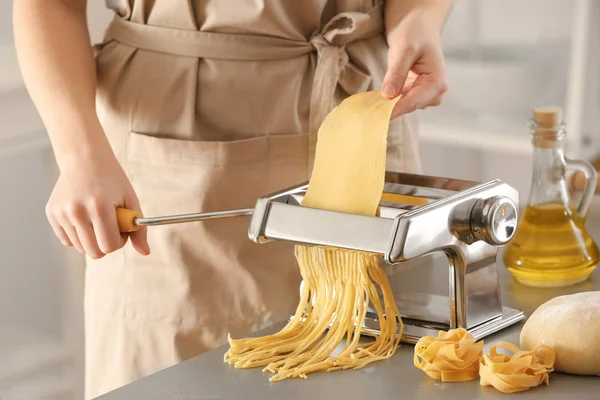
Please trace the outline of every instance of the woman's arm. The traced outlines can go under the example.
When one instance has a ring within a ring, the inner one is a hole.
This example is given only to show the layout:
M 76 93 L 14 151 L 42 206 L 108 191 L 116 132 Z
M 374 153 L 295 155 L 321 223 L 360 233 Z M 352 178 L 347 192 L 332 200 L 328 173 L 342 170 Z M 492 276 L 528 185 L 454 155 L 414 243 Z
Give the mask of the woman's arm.
M 88 32 L 86 17 L 87 0 L 14 0 L 14 21 L 15 39 L 20 66 L 27 88 L 49 134 L 60 171 L 60 176 L 48 203 L 46 211 L 50 222 L 57 235 L 65 245 L 72 246 L 94 258 L 98 258 L 123 246 L 126 238 L 119 234 L 115 214 L 117 205 L 140 210 L 137 198 L 127 178 L 117 162 L 99 121 L 95 110 L 96 82 L 96 67 Z M 145 231 L 139 235 L 132 235 L 132 243 L 141 253 L 148 253 Z
M 80 159 L 98 150 L 98 146 L 108 146 L 95 111 L 96 76 L 94 59 L 87 28 L 86 13 L 87 0 L 14 0 L 14 18 L 15 40 L 22 74 L 31 97 L 39 112 L 51 139 L 58 163 L 61 168 L 71 163 L 78 163 Z
M 383 84 L 382 93 L 391 98 L 403 93 L 403 97 L 398 101 L 391 118 L 430 106 L 440 104 L 442 96 L 447 90 L 446 76 L 440 36 L 443 27 L 453 4 L 453 0 L 387 0 L 385 6 L 385 22 L 389 47 L 388 60 L 388 70 Z

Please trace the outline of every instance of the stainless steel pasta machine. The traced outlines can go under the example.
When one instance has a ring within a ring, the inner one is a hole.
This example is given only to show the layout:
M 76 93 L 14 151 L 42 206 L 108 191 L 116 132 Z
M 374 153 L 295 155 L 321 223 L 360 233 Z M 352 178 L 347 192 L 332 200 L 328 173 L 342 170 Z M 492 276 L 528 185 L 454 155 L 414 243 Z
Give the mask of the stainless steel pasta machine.
M 510 186 L 498 180 L 483 183 L 429 176 L 386 172 L 386 180 L 378 217 L 372 217 L 301 207 L 302 200 L 308 186 L 302 185 L 278 192 L 258 199 L 254 209 L 227 211 L 213 213 L 154 218 L 137 218 L 134 222 L 138 225 L 156 225 L 246 215 L 252 215 L 248 233 L 251 240 L 260 244 L 278 240 L 308 245 L 321 245 L 358 250 L 380 254 L 405 325 L 402 340 L 412 344 L 425 335 L 437 335 L 437 331 L 461 327 L 467 329 L 477 340 L 524 319 L 523 312 L 502 305 L 496 258 L 499 248 L 510 240 L 514 234 L 518 223 L 518 192 Z M 376 333 L 379 325 L 375 313 L 369 313 L 364 328 L 365 333 Z

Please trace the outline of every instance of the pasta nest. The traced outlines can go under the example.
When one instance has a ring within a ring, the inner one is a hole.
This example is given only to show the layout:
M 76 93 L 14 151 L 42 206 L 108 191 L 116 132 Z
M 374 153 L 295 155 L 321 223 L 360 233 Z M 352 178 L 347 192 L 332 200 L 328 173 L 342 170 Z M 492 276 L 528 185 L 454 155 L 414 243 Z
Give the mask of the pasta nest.
M 513 393 L 527 390 L 543 383 L 548 384 L 549 380 L 549 373 L 553 372 L 553 367 L 555 359 L 555 353 L 553 349 L 549 347 L 541 345 L 536 347 L 532 350 L 528 351 L 521 350 L 511 343 L 501 342 L 490 348 L 490 355 L 485 355 L 481 357 L 479 370 L 480 376 L 480 384 L 483 386 L 493 386 L 498 390 L 504 393 Z M 504 354 L 498 353 L 497 348 L 503 348 L 508 350 L 514 354 L 510 356 Z
M 479 361 L 482 355 L 483 341 L 477 342 L 472 335 L 463 328 L 459 328 L 448 331 L 439 331 L 437 337 L 429 336 L 425 336 L 420 339 L 415 346 L 414 361 L 414 365 L 424 371 L 428 375 L 433 378 L 445 382 L 456 382 L 469 381 L 475 379 L 479 376 Z

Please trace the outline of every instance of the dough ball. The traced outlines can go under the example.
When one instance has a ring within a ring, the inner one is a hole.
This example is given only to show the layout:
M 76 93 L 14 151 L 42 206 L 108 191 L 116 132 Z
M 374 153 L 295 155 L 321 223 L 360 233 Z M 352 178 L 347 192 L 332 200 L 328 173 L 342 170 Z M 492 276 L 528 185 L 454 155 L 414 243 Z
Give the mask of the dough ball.
M 600 291 L 591 291 L 557 297 L 539 306 L 526 322 L 521 332 L 520 340 L 522 349 L 529 350 L 541 344 L 554 348 L 556 355 L 555 370 L 572 374 L 587 375 L 600 375 Z

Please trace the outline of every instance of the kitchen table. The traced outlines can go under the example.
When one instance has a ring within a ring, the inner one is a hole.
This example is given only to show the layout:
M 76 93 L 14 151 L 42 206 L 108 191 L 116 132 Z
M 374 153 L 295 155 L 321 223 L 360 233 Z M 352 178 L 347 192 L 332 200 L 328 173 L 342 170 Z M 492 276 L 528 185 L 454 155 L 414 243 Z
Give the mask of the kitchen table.
M 600 399 L 600 377 L 568 375 L 554 372 L 550 376 L 550 385 L 537 387 L 525 392 L 509 395 L 498 392 L 494 387 L 480 387 L 479 380 L 457 383 L 443 383 L 429 378 L 425 373 L 413 366 L 413 345 L 402 344 L 395 355 L 390 359 L 374 363 L 363 369 L 311 374 L 307 380 L 295 379 L 274 383 L 268 381 L 270 374 L 263 374 L 260 368 L 239 370 L 223 362 L 223 355 L 227 349 L 227 345 L 146 377 L 98 398 L 98 400 L 197 400 L 205 399 L 290 400 L 302 399 L 353 400 L 375 399 L 422 400 L 438 399 L 451 400 L 497 399 L 550 400 L 576 399 L 583 400 Z M 499 266 L 503 304 L 526 311 L 527 317 L 540 304 L 558 295 L 594 290 L 600 290 L 600 268 L 595 271 L 590 280 L 567 288 L 545 289 L 528 288 L 513 281 L 505 266 Z M 519 334 L 524 322 L 522 322 L 485 338 L 485 353 L 495 343 L 506 341 L 519 345 Z M 600 222 L 590 229 L 596 241 L 600 243 Z M 283 322 L 267 329 L 259 334 L 276 332 L 283 326 Z

